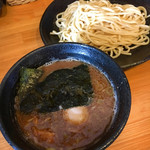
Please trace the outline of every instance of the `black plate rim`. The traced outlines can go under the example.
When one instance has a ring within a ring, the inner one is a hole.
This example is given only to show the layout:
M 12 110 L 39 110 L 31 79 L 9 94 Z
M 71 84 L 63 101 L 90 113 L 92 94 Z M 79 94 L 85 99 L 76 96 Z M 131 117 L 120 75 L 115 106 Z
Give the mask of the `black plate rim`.
M 48 43 L 48 42 L 45 37 L 43 33 L 43 23 L 46 15 L 49 11 L 54 4 L 55 6 L 55 4 L 57 0 L 55 0 L 51 3 L 50 3 L 44 12 L 41 18 L 39 26 L 40 35 L 42 40 L 45 45 L 49 45 L 59 43 L 61 42 L 57 41 L 56 43 Z M 138 65 L 143 63 L 149 60 L 150 60 L 150 54 L 148 55 L 146 55 L 148 56 L 140 60 L 138 60 L 134 62 L 122 65 L 118 65 L 124 70 L 125 70 Z M 117 61 L 115 58 L 114 60 L 117 62 Z

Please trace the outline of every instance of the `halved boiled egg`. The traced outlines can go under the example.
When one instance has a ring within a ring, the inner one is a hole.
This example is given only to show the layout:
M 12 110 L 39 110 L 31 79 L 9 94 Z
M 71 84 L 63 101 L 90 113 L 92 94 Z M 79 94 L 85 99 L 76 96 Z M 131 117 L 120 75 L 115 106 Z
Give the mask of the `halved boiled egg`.
M 71 123 L 76 124 L 80 124 L 84 122 L 88 119 L 89 114 L 87 108 L 84 106 L 78 106 L 80 107 L 76 107 L 70 108 L 64 111 L 63 115 L 65 120 L 69 121 Z

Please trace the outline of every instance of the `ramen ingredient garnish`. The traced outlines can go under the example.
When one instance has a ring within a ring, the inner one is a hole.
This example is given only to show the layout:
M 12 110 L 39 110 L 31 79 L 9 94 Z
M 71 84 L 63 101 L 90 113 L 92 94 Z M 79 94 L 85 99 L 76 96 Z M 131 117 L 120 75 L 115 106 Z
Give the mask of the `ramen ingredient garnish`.
M 65 110 L 64 114 L 64 118 L 71 123 L 76 124 L 80 124 L 86 121 L 89 115 L 88 112 L 87 108 L 83 106 L 79 106 L 81 107 L 75 107 Z
M 66 109 L 72 107 L 86 105 L 90 103 L 92 98 L 92 94 L 93 92 L 88 69 L 88 65 L 82 65 L 75 67 L 72 69 L 62 69 L 55 71 L 48 76 L 45 80 L 39 83 L 36 82 L 28 92 L 27 93 L 25 89 L 25 96 L 21 99 L 20 106 L 20 110 L 25 113 L 28 113 L 33 111 L 44 112 L 49 112 L 56 111 L 60 109 Z M 22 74 L 21 79 L 25 76 L 27 81 L 26 80 L 26 84 L 30 84 L 32 80 L 30 82 L 30 77 L 29 75 L 29 80 L 24 74 Z
M 32 89 L 34 85 L 38 82 L 38 79 L 42 76 L 43 72 L 43 71 L 39 69 L 35 69 L 22 67 L 20 71 L 20 76 L 19 85 L 18 94 L 21 98 L 25 96 L 23 95 L 27 95 L 25 94 Z
M 80 1 L 76 1 L 69 5 L 65 11 L 60 13 L 56 17 L 56 25 L 59 29 L 59 31 L 53 31 L 49 33 L 53 35 L 58 35 L 59 39 L 59 42 L 79 42 L 91 45 L 102 50 L 113 58 L 116 58 L 122 54 L 127 55 L 132 55 L 131 50 L 136 48 L 140 46 L 149 44 L 149 39 L 148 35 L 150 30 L 150 26 L 146 24 L 146 19 L 148 18 L 146 9 L 142 6 L 136 7 L 130 4 L 123 5 L 119 4 L 113 4 L 106 0 L 91 0 L 87 1 L 83 0 L 78 0 Z

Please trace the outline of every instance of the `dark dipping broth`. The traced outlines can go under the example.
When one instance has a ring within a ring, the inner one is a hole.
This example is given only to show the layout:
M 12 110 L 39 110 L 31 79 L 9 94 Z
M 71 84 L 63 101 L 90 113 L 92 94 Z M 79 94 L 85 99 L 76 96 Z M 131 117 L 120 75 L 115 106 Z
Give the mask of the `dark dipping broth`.
M 15 97 L 15 101 L 16 119 L 21 131 L 26 139 L 37 146 L 49 150 L 69 150 L 73 149 L 86 148 L 93 143 L 102 137 L 109 127 L 111 123 L 114 116 L 115 100 L 115 96 L 113 88 L 108 80 L 103 73 L 102 74 L 99 70 L 92 66 L 75 60 L 65 60 L 61 61 L 57 61 L 53 63 L 39 67 L 39 69 L 43 70 L 43 74 L 38 79 L 38 83 L 40 84 L 45 81 L 47 77 L 57 70 L 66 69 L 72 70 L 72 69 L 84 64 L 84 66 L 87 66 L 90 77 L 91 88 L 89 98 L 85 98 L 85 102 L 81 104 L 74 103 L 69 105 L 68 108 L 64 108 L 63 103 L 59 106 L 55 105 L 55 109 L 44 108 L 44 111 L 41 111 L 40 106 L 41 105 L 37 105 L 34 109 L 26 106 L 25 104 L 25 109 L 21 107 L 24 98 L 21 99 L 19 94 Z M 83 91 L 79 91 L 79 95 L 82 95 Z M 32 101 L 29 97 L 29 99 L 25 101 Z M 30 90 L 26 93 L 31 93 Z M 60 101 L 61 101 L 61 97 L 59 97 Z

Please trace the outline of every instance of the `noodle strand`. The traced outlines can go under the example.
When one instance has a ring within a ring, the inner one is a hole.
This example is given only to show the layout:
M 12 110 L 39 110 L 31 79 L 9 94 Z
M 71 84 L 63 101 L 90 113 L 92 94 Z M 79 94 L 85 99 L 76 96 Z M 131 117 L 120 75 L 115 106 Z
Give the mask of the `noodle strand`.
M 65 11 L 60 13 L 56 17 L 56 25 L 59 29 L 59 32 L 53 30 L 50 34 L 59 36 L 60 40 L 59 42 L 79 42 L 91 45 L 96 47 L 100 49 L 109 55 L 113 58 L 116 58 L 122 54 L 125 55 L 131 55 L 131 50 L 140 46 L 149 44 L 149 39 L 148 35 L 150 31 L 150 26 L 146 24 L 146 18 L 150 17 L 150 15 L 147 16 L 147 12 L 145 8 L 141 6 L 137 7 L 129 4 L 124 5 L 116 4 L 112 4 L 107 0 L 90 0 L 88 1 L 80 0 L 76 1 L 69 5 Z

